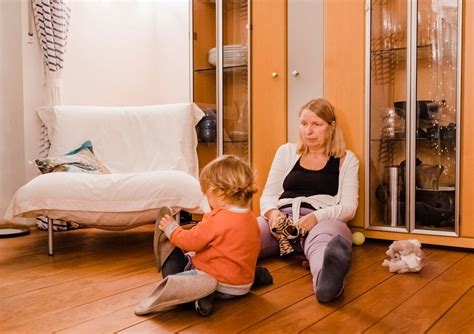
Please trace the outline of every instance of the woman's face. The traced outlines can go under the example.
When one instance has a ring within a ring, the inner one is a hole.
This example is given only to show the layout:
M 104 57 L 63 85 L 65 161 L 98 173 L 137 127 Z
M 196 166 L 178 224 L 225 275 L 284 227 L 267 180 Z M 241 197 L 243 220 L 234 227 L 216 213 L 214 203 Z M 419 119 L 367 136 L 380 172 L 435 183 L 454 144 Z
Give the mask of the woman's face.
M 328 136 L 328 133 L 330 125 L 310 110 L 305 109 L 301 112 L 300 119 L 300 134 L 303 141 L 310 149 L 321 149 L 325 147 Z

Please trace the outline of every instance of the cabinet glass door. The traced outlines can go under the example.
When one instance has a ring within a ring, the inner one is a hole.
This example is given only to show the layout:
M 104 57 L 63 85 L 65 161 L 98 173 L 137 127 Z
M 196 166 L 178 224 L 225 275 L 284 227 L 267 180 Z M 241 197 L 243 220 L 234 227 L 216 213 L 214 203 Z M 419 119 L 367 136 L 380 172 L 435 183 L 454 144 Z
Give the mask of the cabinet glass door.
M 248 26 L 249 28 L 248 0 L 223 0 L 222 30 L 223 78 L 223 118 L 224 122 L 223 127 L 223 154 L 234 154 L 243 158 L 248 161 L 249 157 L 249 72 L 248 64 L 249 36 Z
M 369 56 L 367 60 L 367 125 L 369 130 L 367 149 L 369 153 L 367 163 L 367 228 L 444 235 L 456 235 L 458 231 L 458 209 L 459 159 L 460 54 L 461 0 L 373 0 L 368 2 L 367 25 L 367 48 Z
M 418 47 L 416 51 L 416 99 L 412 100 L 411 110 L 415 109 L 413 127 L 416 127 L 416 139 L 415 143 L 416 157 L 412 167 L 415 171 L 415 218 L 415 229 L 434 231 L 455 231 L 457 168 L 457 134 L 459 98 L 458 73 L 459 59 L 458 55 L 459 43 L 458 37 L 460 30 L 458 0 L 445 0 L 441 1 L 427 0 L 418 0 L 416 11 L 416 40 Z
M 249 11 L 248 0 L 193 0 L 193 90 L 194 100 L 201 108 L 205 112 L 205 116 L 197 126 L 199 142 L 198 147 L 200 169 L 217 156 L 223 154 L 235 154 L 249 161 L 250 134 L 249 109 L 249 70 L 248 66 L 249 52 Z
M 371 1 L 369 26 L 370 36 L 368 41 L 370 53 L 368 68 L 370 69 L 369 106 L 370 113 L 368 118 L 370 131 L 369 146 L 369 201 L 369 221 L 371 226 L 391 227 L 397 229 L 407 229 L 406 209 L 408 201 L 406 169 L 408 135 L 407 131 L 406 104 L 408 93 L 407 81 L 408 55 L 407 43 L 408 39 L 408 9 L 406 0 L 379 1 Z
M 208 0 L 193 0 L 192 12 L 193 30 L 193 41 L 192 45 L 193 55 L 193 101 L 204 111 L 205 115 L 197 127 L 197 132 L 199 141 L 197 150 L 199 159 L 199 165 L 200 169 L 217 156 L 217 133 L 218 129 L 217 124 L 217 76 L 215 55 L 216 51 L 216 4 Z

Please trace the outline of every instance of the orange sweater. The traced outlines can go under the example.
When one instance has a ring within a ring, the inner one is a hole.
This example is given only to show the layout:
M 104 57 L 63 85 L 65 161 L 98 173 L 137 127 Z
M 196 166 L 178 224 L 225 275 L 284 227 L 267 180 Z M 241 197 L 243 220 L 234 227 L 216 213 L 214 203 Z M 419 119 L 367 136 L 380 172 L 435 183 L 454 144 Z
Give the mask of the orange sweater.
M 192 251 L 197 252 L 192 261 L 194 267 L 209 274 L 222 283 L 234 285 L 242 285 L 252 283 L 254 279 L 256 264 L 260 249 L 260 232 L 257 220 L 251 210 L 241 213 L 233 212 L 223 208 L 217 208 L 205 214 L 201 222 L 189 230 L 185 230 L 180 227 L 176 228 L 171 234 L 170 239 L 173 244 L 187 252 Z

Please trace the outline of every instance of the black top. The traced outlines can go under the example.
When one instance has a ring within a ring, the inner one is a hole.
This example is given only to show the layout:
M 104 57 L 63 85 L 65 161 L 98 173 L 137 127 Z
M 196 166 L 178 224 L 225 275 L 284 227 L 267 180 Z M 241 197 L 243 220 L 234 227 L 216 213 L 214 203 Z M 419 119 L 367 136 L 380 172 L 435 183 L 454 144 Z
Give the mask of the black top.
M 338 191 L 340 158 L 335 158 L 331 156 L 324 167 L 319 170 L 310 170 L 301 166 L 299 158 L 298 160 L 293 168 L 285 178 L 283 184 L 284 191 L 280 197 L 280 199 L 285 198 L 293 198 L 302 196 L 307 197 L 315 195 L 325 194 L 335 196 Z M 301 207 L 305 207 L 304 202 Z

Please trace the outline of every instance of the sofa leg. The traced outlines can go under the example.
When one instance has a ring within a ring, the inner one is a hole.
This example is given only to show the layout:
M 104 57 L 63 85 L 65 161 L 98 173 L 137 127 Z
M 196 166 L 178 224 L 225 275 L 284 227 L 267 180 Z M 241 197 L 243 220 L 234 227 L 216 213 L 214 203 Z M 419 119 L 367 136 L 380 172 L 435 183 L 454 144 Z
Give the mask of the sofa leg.
M 49 256 L 53 256 L 54 255 L 53 248 L 53 221 L 51 218 L 47 217 L 48 221 L 48 252 Z

